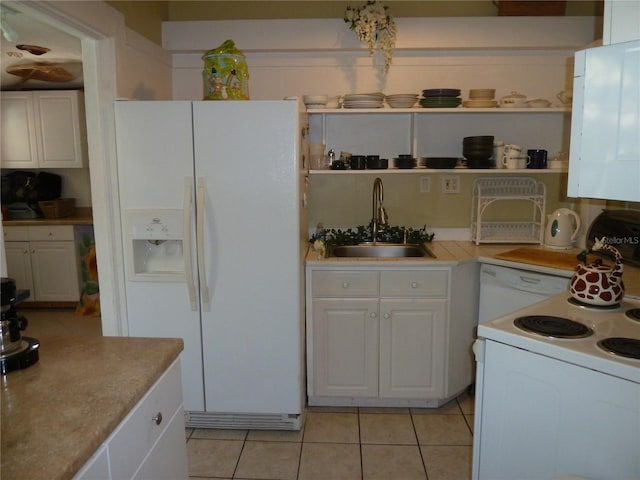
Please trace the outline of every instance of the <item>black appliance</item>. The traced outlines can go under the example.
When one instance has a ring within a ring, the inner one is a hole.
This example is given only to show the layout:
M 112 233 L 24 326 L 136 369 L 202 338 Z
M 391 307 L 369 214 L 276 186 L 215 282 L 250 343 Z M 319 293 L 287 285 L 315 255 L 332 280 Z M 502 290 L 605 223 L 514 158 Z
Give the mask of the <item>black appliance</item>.
M 617 249 L 622 256 L 624 264 L 632 265 L 640 267 L 640 210 L 635 210 L 625 209 L 615 210 L 605 209 L 593 221 L 588 232 L 586 240 L 586 247 L 591 250 L 596 238 L 600 238 L 605 237 L 607 242 Z M 596 251 L 591 253 L 595 255 L 612 258 L 606 251 Z
M 15 370 L 26 368 L 36 363 L 39 358 L 39 343 L 36 339 L 22 336 L 20 332 L 27 327 L 27 319 L 17 314 L 16 305 L 30 296 L 30 292 L 26 290 L 17 290 L 14 279 L 2 277 L 1 282 L 1 319 L 0 368 L 0 373 L 5 374 Z
M 21 219 L 36 218 L 42 216 L 38 202 L 58 199 L 61 195 L 62 185 L 62 176 L 42 171 L 37 173 L 20 170 L 1 175 L 1 196 L 2 206 L 8 210 L 12 219 Z

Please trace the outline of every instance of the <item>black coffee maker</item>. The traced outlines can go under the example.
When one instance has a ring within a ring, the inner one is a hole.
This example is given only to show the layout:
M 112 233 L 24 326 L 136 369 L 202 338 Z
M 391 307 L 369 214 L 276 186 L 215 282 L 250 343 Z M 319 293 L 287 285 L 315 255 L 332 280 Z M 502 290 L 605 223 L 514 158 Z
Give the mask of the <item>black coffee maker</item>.
M 25 368 L 36 363 L 39 358 L 38 348 L 39 344 L 36 339 L 22 336 L 20 332 L 27 327 L 27 318 L 17 315 L 16 305 L 30 296 L 29 290 L 16 291 L 16 285 L 14 279 L 1 277 L 1 334 L 0 353 L 0 373 L 5 374 L 11 371 Z

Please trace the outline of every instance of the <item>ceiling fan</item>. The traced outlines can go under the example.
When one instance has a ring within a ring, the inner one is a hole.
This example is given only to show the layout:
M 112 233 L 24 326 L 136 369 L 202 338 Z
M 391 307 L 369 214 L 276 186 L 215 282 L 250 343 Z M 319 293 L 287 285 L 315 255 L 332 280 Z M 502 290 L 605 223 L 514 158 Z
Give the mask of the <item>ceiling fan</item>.
M 51 63 L 37 62 L 35 63 L 12 65 L 7 67 L 5 72 L 21 77 L 23 83 L 29 80 L 36 80 L 60 83 L 69 82 L 75 79 L 75 75 L 68 70 L 60 63 Z
M 8 8 L 3 4 L 0 13 L 0 25 L 2 45 L 2 57 L 3 67 L 0 73 L 3 90 L 9 90 L 27 88 L 77 88 L 82 86 L 82 72 L 81 49 L 79 39 Z

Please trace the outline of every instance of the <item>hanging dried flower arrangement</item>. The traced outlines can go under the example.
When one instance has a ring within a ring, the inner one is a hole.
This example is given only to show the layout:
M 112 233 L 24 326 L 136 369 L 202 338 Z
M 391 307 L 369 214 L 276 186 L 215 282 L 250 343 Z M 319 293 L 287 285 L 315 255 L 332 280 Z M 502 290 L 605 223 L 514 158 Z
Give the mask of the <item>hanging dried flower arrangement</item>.
M 387 7 L 377 0 L 367 0 L 367 3 L 357 8 L 347 7 L 345 12 L 344 21 L 350 24 L 350 29 L 355 31 L 359 40 L 367 44 L 371 55 L 378 51 L 384 56 L 385 64 L 384 72 L 387 73 L 391 64 L 396 41 L 396 25 L 393 19 L 387 12 Z

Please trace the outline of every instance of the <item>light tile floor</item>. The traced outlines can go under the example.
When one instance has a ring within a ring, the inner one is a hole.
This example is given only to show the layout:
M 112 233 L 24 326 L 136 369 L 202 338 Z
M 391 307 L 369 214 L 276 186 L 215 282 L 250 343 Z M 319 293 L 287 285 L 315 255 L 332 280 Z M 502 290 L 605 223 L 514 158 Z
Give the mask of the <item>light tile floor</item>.
M 297 431 L 228 430 L 186 429 L 190 479 L 331 480 L 392 480 L 465 480 L 471 478 L 473 399 L 467 393 L 437 409 L 395 408 L 340 408 L 308 407 L 304 429 Z
M 437 409 L 393 408 L 350 408 L 308 407 L 304 428 L 300 431 L 186 429 L 186 435 L 191 479 L 296 480 L 469 480 L 471 475 L 473 412 L 473 397 L 465 394 Z M 29 320 L 29 326 L 23 334 L 37 338 L 41 335 L 101 335 L 100 318 L 75 316 L 71 309 L 30 309 L 23 307 L 18 312 Z

